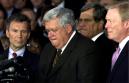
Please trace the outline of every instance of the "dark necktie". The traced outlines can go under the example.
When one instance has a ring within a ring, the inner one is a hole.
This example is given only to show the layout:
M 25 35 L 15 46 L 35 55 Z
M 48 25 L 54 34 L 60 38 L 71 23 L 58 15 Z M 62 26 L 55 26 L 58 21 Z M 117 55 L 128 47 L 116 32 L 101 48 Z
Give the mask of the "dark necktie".
M 16 59 L 17 55 L 18 54 L 14 53 L 12 54 L 14 59 Z
M 56 65 L 60 57 L 62 50 L 60 49 L 58 49 L 55 56 L 53 63 L 53 67 Z

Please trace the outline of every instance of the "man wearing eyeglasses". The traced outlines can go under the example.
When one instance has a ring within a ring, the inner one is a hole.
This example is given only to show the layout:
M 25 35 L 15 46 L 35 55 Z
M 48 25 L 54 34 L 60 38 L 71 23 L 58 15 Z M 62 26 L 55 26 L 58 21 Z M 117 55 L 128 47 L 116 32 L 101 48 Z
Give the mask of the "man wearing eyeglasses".
M 75 24 L 74 15 L 72 11 L 66 8 L 56 8 L 52 9 L 45 14 L 43 18 L 43 24 L 47 33 L 46 35 L 47 35 L 50 41 L 50 42 L 44 49 L 41 55 L 40 60 L 38 76 L 38 82 L 36 83 L 101 83 L 99 79 L 99 61 L 101 61 L 99 57 L 98 49 L 90 39 L 86 38 L 80 34 L 75 30 Z M 56 51 L 60 50 L 61 54 L 59 55 L 58 56 L 59 57 L 55 65 L 55 57 L 57 56 L 56 52 Z

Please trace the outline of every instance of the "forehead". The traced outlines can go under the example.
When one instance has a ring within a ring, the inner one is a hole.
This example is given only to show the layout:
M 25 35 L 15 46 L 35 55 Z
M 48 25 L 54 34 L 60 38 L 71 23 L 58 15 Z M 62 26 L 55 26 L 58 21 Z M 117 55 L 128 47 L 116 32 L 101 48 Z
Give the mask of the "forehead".
M 49 27 L 55 27 L 59 26 L 59 22 L 58 24 L 59 20 L 58 18 L 53 18 L 55 19 L 52 19 L 48 21 L 44 22 L 46 28 Z
M 90 9 L 89 9 L 85 11 L 81 12 L 80 18 L 81 17 L 93 17 L 93 13 L 94 9 L 92 8 Z
M 9 28 L 14 29 L 26 29 L 27 31 L 28 28 L 27 23 L 23 22 L 12 21 L 10 24 Z
M 115 19 L 120 19 L 120 15 L 118 9 L 116 8 L 111 8 L 113 9 L 109 9 L 107 12 L 106 19 L 112 18 Z

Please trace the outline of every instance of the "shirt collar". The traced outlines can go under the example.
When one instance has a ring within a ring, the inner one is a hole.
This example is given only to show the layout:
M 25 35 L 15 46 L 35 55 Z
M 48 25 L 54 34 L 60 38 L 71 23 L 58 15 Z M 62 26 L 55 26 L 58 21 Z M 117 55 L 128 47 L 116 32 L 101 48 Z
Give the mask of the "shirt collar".
M 121 40 L 123 41 L 119 43 L 120 51 L 121 52 L 124 47 L 129 40 L 129 36 L 128 36 L 123 40 Z
M 96 35 L 97 36 L 92 37 L 92 41 L 96 41 L 98 37 L 102 35 L 104 32 L 102 32 Z
M 25 51 L 25 47 L 24 47 L 19 50 L 15 52 L 17 55 L 18 56 L 19 56 L 23 57 L 23 55 Z M 12 53 L 14 53 L 14 52 L 12 48 L 9 48 L 9 55 L 8 59 L 9 59 L 13 58 Z
M 62 53 L 65 49 L 69 43 L 70 41 L 76 33 L 76 31 L 73 31 L 72 35 L 71 36 L 66 44 L 61 50 L 62 50 L 61 55 Z

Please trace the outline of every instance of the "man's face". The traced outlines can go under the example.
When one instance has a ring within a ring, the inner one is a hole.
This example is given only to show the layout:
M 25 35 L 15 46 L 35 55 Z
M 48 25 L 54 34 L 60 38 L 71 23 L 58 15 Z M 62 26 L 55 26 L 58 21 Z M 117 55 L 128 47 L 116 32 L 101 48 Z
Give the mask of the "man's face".
M 62 1 L 63 0 L 52 0 L 52 5 L 55 6 L 59 5 Z
M 106 18 L 107 22 L 105 26 L 106 30 L 107 30 L 108 38 L 114 40 L 118 42 L 120 42 L 120 40 L 122 40 L 125 34 L 126 32 L 127 34 L 127 30 L 125 30 L 123 24 L 124 26 L 124 21 L 123 23 L 119 13 L 118 9 L 114 8 L 115 9 L 109 9 L 107 13 Z
M 13 50 L 18 49 L 19 49 L 25 46 L 26 42 L 29 37 L 30 33 L 28 30 L 28 27 L 26 23 L 22 22 L 20 22 L 12 21 L 9 27 L 6 31 L 6 34 L 9 39 L 10 43 L 10 46 Z
M 45 27 L 45 29 L 48 33 L 48 37 L 53 46 L 58 49 L 62 48 L 67 42 L 70 36 L 71 30 L 72 32 L 71 26 L 69 29 L 69 25 L 67 28 L 67 26 L 65 27 L 61 27 L 59 24 L 59 19 L 55 18 L 56 19 L 53 19 L 44 23 Z
M 13 7 L 15 0 L 1 0 L 1 2 L 2 6 L 6 9 L 9 9 Z
M 81 13 L 80 16 L 78 25 L 77 30 L 83 35 L 89 38 L 91 38 L 97 34 L 95 33 L 97 33 L 99 28 L 98 27 L 98 23 L 96 23 L 93 17 L 93 13 L 94 9 L 90 9 L 88 10 L 87 10 Z
M 31 0 L 32 3 L 34 7 L 39 7 L 41 5 L 43 5 L 41 4 L 45 1 L 43 0 Z

